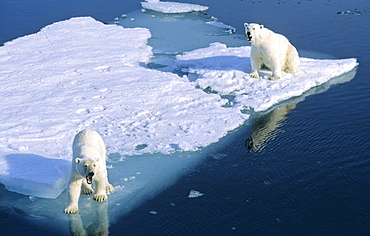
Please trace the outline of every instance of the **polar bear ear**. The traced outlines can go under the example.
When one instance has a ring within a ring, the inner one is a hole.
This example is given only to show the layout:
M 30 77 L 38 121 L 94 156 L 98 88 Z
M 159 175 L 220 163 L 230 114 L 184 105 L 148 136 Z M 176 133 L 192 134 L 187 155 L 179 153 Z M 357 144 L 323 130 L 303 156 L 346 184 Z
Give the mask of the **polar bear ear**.
M 264 27 L 264 25 L 260 25 L 260 29 L 263 29 Z
M 77 158 L 75 159 L 76 163 L 82 162 L 81 161 L 81 159 L 79 158 Z
M 248 23 L 244 23 L 244 26 L 247 27 L 248 25 Z

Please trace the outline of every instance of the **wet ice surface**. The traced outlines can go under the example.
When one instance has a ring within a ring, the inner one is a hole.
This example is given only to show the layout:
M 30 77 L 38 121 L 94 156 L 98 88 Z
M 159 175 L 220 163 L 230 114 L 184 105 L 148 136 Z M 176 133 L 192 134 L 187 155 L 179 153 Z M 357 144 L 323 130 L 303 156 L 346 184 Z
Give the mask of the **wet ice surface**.
M 242 125 L 254 111 L 264 111 L 290 98 L 309 92 L 312 87 L 330 82 L 333 77 L 342 76 L 333 81 L 350 81 L 354 75 L 353 70 L 357 64 L 355 59 L 321 61 L 302 58 L 301 72 L 295 75 L 284 74 L 284 79 L 275 83 L 264 78 L 259 80 L 249 78 L 249 50 L 241 36 L 235 35 L 228 26 L 216 23 L 215 19 L 197 12 L 168 15 L 152 11 L 135 11 L 116 24 L 122 24 L 125 28 L 115 25 L 105 25 L 88 17 L 75 18 L 47 26 L 36 34 L 23 37 L 7 43 L 0 49 L 2 93 L 0 102 L 3 109 L 1 130 L 2 134 L 0 148 L 1 155 L 0 180 L 8 190 L 24 194 L 15 201 L 12 193 L 5 191 L 2 201 L 30 215 L 41 216 L 53 227 L 66 230 L 67 226 L 48 219 L 68 220 L 63 212 L 66 202 L 65 194 L 61 194 L 68 175 L 68 164 L 71 158 L 71 143 L 74 135 L 83 128 L 92 128 L 101 133 L 108 147 L 109 179 L 118 188 L 109 197 L 109 203 L 104 205 L 95 204 L 90 197 L 81 197 L 80 215 L 88 219 L 93 205 L 97 214 L 106 215 L 109 208 L 109 219 L 114 222 L 117 216 L 127 213 L 149 196 L 153 196 L 172 183 L 183 173 L 200 161 L 207 151 L 207 147 Z M 12 166 L 17 163 L 16 157 L 21 157 L 19 162 L 43 160 L 28 173 L 22 173 Z M 181 29 L 182 34 L 175 34 L 170 29 Z M 50 171 L 58 173 L 54 178 L 48 178 Z M 78 222 L 80 218 L 74 217 L 71 222 Z M 200 197 L 200 193 L 188 195 Z

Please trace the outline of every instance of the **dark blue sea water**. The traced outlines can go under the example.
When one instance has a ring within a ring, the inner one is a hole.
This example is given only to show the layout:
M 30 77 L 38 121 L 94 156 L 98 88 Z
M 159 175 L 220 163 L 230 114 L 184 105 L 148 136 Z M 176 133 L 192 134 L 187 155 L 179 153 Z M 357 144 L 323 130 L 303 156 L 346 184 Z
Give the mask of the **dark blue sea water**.
M 370 146 L 370 44 L 370 5 L 368 0 L 317 0 L 262 0 L 258 1 L 236 0 L 187 0 L 187 2 L 210 6 L 209 14 L 216 17 L 222 22 L 234 26 L 241 34 L 243 22 L 258 22 L 286 35 L 298 49 L 328 54 L 338 58 L 358 58 L 359 65 L 355 78 L 349 82 L 332 86 L 328 89 L 316 88 L 322 92 L 308 97 L 296 104 L 277 108 L 266 114 L 256 114 L 251 121 L 228 138 L 226 147 L 219 148 L 216 143 L 213 147 L 215 151 L 188 174 L 179 179 L 175 184 L 110 225 L 110 235 L 370 235 L 370 155 L 368 150 Z M 14 1 L 0 0 L 0 43 L 28 34 L 37 32 L 42 27 L 57 21 L 76 16 L 90 15 L 103 22 L 110 22 L 116 17 L 141 7 L 138 0 L 107 0 L 58 1 L 54 0 Z M 0 206 L 0 235 L 58 235 L 63 233 L 45 231 L 26 220 L 22 213 L 8 206 Z M 188 198 L 190 188 L 205 194 L 197 198 Z

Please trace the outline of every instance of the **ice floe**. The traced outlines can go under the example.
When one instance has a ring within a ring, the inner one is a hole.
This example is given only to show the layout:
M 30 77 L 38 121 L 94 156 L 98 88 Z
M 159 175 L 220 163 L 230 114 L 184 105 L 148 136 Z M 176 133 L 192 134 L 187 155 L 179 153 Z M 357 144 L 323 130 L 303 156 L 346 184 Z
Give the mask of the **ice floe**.
M 1 152 L 6 153 L 0 157 L 6 163 L 5 154 L 33 154 L 47 158 L 71 160 L 71 141 L 77 131 L 88 127 L 96 130 L 102 134 L 108 146 L 108 153 L 119 153 L 123 155 L 139 155 L 145 153 L 170 153 L 176 151 L 194 151 L 213 143 L 243 123 L 249 117 L 242 114 L 235 109 L 222 107 L 228 101 L 214 94 L 207 94 L 193 86 L 185 76 L 181 77 L 173 73 L 149 69 L 144 66 L 152 56 L 151 47 L 146 45 L 150 35 L 149 30 L 141 28 L 129 29 L 114 25 L 105 25 L 89 17 L 82 17 L 60 22 L 47 26 L 37 33 L 8 42 L 0 48 L 1 72 L 0 84 L 2 88 L 1 101 Z
M 195 4 L 184 3 L 174 2 L 165 2 L 158 0 L 145 0 L 147 1 L 141 3 L 142 7 L 145 9 L 156 11 L 164 13 L 180 13 L 196 11 L 205 11 L 209 8 L 207 6 L 203 6 Z
M 271 76 L 271 71 L 265 70 L 262 79 L 254 79 L 249 77 L 250 67 L 250 46 L 238 47 L 228 47 L 224 44 L 214 43 L 207 48 L 199 49 L 177 56 L 177 65 L 185 72 L 193 74 L 193 83 L 200 88 L 204 90 L 208 90 L 221 95 L 229 95 L 234 97 L 233 101 L 235 106 L 239 107 L 243 110 L 259 111 L 263 111 L 268 109 L 282 101 L 286 100 L 293 97 L 299 96 L 311 88 L 323 84 L 333 78 L 353 70 L 358 64 L 356 59 L 321 60 L 304 58 L 300 58 L 300 65 L 299 72 L 295 74 L 291 74 L 283 73 L 283 78 L 278 81 L 271 81 L 266 78 Z

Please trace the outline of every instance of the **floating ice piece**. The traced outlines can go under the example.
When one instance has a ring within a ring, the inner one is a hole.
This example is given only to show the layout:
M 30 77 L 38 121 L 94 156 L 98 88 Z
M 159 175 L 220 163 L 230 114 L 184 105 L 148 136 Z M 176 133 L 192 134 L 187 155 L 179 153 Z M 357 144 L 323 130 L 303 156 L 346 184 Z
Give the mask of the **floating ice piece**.
M 188 198 L 197 198 L 203 196 L 204 194 L 200 192 L 195 190 L 191 190 L 188 196 Z
M 195 4 L 184 3 L 172 2 L 162 2 L 158 0 L 146 0 L 146 2 L 141 2 L 142 7 L 146 9 L 160 12 L 165 13 L 182 13 L 196 11 L 205 11 L 209 8 L 207 6 L 203 6 Z
M 208 21 L 210 22 L 206 22 L 206 24 L 213 25 L 213 26 L 229 30 L 231 32 L 229 33 L 234 33 L 236 32 L 236 28 L 229 25 L 227 25 L 221 22 L 217 21 Z
M 229 95 L 234 97 L 234 104 L 243 110 L 260 111 L 264 111 L 281 102 L 293 97 L 299 96 L 311 88 L 322 84 L 333 78 L 349 72 L 355 68 L 358 64 L 356 59 L 320 60 L 304 58 L 300 58 L 300 63 L 299 72 L 295 74 L 291 74 L 283 73 L 283 78 L 278 81 L 271 81 L 267 79 L 271 76 L 271 71 L 262 71 L 262 79 L 249 78 L 250 69 L 250 53 L 251 47 L 247 46 L 239 47 L 228 47 L 224 44 L 214 43 L 208 47 L 199 49 L 177 56 L 177 65 L 185 72 L 195 74 L 197 77 L 193 79 L 196 86 L 202 89 L 207 90 L 223 95 Z
M 10 155 L 0 156 L 0 182 L 4 184 L 5 188 L 11 191 L 26 195 L 28 195 L 45 198 L 57 198 L 65 188 L 68 180 L 70 167 L 70 161 L 55 159 L 50 159 L 40 156 L 32 154 L 8 154 Z
M 355 10 L 349 10 L 347 11 L 337 12 L 337 14 L 342 15 L 361 15 L 363 14 L 359 11 Z

